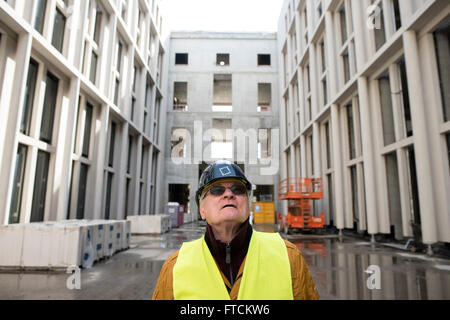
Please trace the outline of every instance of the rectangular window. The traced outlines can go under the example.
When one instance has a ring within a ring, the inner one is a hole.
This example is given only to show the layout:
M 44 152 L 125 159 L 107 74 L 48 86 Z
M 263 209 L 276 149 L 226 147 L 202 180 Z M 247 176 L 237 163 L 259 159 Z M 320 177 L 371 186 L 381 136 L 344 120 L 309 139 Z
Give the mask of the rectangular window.
M 222 66 L 229 65 L 230 63 L 230 59 L 229 54 L 217 54 L 216 57 L 216 64 Z
M 35 21 L 35 28 L 38 32 L 42 34 L 45 20 L 46 9 L 47 5 L 47 0 L 37 0 L 36 14 Z
M 31 59 L 30 61 L 27 79 L 25 94 L 23 109 L 21 123 L 20 128 L 20 132 L 26 135 L 29 135 L 30 126 L 33 107 L 33 103 L 35 92 L 37 75 L 38 69 L 38 65 L 35 61 Z
M 258 129 L 258 159 L 263 159 L 272 157 L 271 156 L 271 133 L 270 129 Z
M 400 191 L 398 171 L 397 158 L 396 151 L 391 153 L 385 156 L 386 166 L 386 176 L 388 192 L 389 209 L 391 225 L 397 225 L 396 221 L 401 223 L 401 207 L 400 198 L 401 200 Z
M 113 173 L 109 172 L 108 171 L 107 176 L 106 192 L 105 205 L 105 219 L 108 220 L 109 220 L 110 216 L 111 202 L 111 195 L 112 187 Z
M 320 44 L 321 56 L 322 72 L 323 74 L 326 70 L 326 61 L 325 48 L 325 44 L 323 39 Z
M 374 29 L 375 33 L 375 40 L 376 50 L 378 50 L 383 46 L 386 41 L 385 27 L 384 18 L 384 11 L 382 6 L 381 4 L 381 9 L 379 10 L 379 14 L 375 16 L 376 25 Z
M 342 44 L 344 44 L 347 40 L 348 37 L 347 28 L 346 16 L 345 5 L 343 5 L 339 12 L 340 22 L 341 30 L 341 34 Z
M 50 159 L 50 154 L 46 152 L 39 150 L 37 158 L 37 164 L 34 183 L 32 205 L 30 222 L 40 222 L 44 221 L 45 205 L 47 187 L 49 163 Z
M 323 105 L 326 106 L 328 102 L 328 96 L 327 83 L 326 76 L 322 81 L 323 98 Z
M 233 157 L 233 138 L 231 134 L 232 130 L 232 119 L 213 119 L 212 124 L 213 131 L 211 137 L 211 158 L 216 159 L 229 159 Z
M 27 154 L 27 146 L 19 144 L 16 159 L 13 186 L 11 201 L 9 220 L 9 224 L 15 223 L 19 223 L 20 219 L 20 213 L 24 181 L 26 160 Z
M 120 82 L 117 78 L 115 82 L 114 99 L 114 103 L 117 107 L 118 106 L 119 92 Z
M 56 10 L 54 24 L 52 40 L 52 44 L 58 51 L 62 52 L 64 41 L 65 26 L 66 22 L 66 18 L 61 11 L 57 8 Z
M 183 111 L 187 111 L 188 110 L 187 101 L 187 87 L 188 83 L 186 82 L 174 82 L 174 91 L 173 106 L 173 110 Z
M 176 53 L 175 56 L 175 64 L 178 65 L 187 65 L 188 63 L 188 53 Z
M 40 132 L 40 140 L 45 141 L 43 142 L 51 143 L 52 139 L 54 120 L 56 105 L 58 89 L 58 85 L 59 81 L 55 76 L 50 73 L 47 73 L 46 82 L 46 87 L 42 117 L 41 127 Z
M 384 75 L 379 78 L 379 86 L 382 118 L 383 130 L 384 146 L 394 143 L 395 141 L 395 131 L 394 126 L 393 111 L 391 95 L 390 82 L 389 76 L 386 72 Z
M 98 58 L 97 54 L 93 51 L 92 52 L 90 68 L 90 80 L 94 85 L 96 81 L 96 74 L 97 68 Z
M 257 111 L 260 112 L 267 111 L 271 111 L 272 94 L 271 93 L 271 83 L 258 83 L 258 104 Z
M 400 8 L 399 4 L 399 0 L 392 0 L 392 11 L 394 15 L 394 23 L 395 29 L 396 31 L 400 29 L 402 25 L 401 20 Z
M 346 84 L 350 79 L 350 63 L 348 50 L 347 50 L 343 53 L 342 57 L 343 61 L 344 73 L 344 80 Z
M 96 9 L 95 22 L 93 39 L 96 44 L 99 45 L 100 43 L 101 26 L 102 18 L 102 11 L 98 6 Z
M 86 105 L 85 112 L 85 125 L 83 139 L 82 156 L 87 158 L 89 157 L 89 153 L 91 136 L 92 118 L 93 114 L 93 107 L 89 103 Z
M 76 215 L 76 219 L 84 219 L 85 209 L 86 192 L 87 184 L 87 176 L 89 167 L 85 164 L 81 164 L 80 171 L 79 185 L 78 192 L 77 208 Z
M 325 130 L 326 146 L 326 150 L 327 168 L 331 168 L 331 149 L 329 131 L 329 122 L 326 122 L 325 125 Z
M 400 73 L 401 87 L 402 96 L 403 104 L 403 113 L 404 121 L 406 132 L 406 136 L 409 137 L 413 135 L 413 132 L 410 105 L 409 94 L 407 79 L 407 74 L 405 62 L 404 58 L 402 58 L 398 63 Z
M 171 158 L 185 158 L 186 156 L 186 146 L 187 130 L 184 128 L 174 128 L 172 129 L 171 140 Z
M 265 65 L 270 66 L 271 64 L 271 58 L 270 54 L 258 54 L 257 57 L 258 62 L 258 66 L 263 66 Z
M 133 144 L 133 136 L 129 135 L 128 142 L 128 147 L 127 164 L 127 173 L 130 174 L 131 170 L 131 160 Z
M 119 74 L 121 72 L 121 68 L 122 52 L 122 48 L 123 46 L 121 41 L 119 39 L 118 42 L 117 56 L 116 65 L 116 69 Z
M 440 84 L 442 103 L 443 118 L 444 122 L 445 122 L 450 120 L 450 26 L 445 24 L 442 26 L 435 32 L 434 31 L 435 46 Z
M 357 166 L 355 165 L 350 168 L 351 179 L 352 197 L 352 206 L 354 222 L 356 218 L 357 220 L 359 209 L 358 196 L 358 192 L 357 173 Z
M 448 156 L 449 170 L 450 168 L 450 132 L 447 132 L 446 135 L 447 151 Z
M 114 160 L 114 154 L 115 140 L 116 128 L 116 124 L 115 122 L 111 122 L 110 142 L 109 147 L 109 148 L 108 166 L 113 168 Z
M 346 106 L 347 112 L 347 118 L 348 132 L 349 152 L 350 159 L 355 159 L 356 155 L 355 140 L 355 136 L 354 125 L 353 120 L 354 122 L 353 115 L 353 108 L 351 103 Z
M 232 78 L 231 74 L 215 74 L 214 77 L 214 85 L 213 100 L 213 104 L 212 111 L 223 112 L 232 112 Z

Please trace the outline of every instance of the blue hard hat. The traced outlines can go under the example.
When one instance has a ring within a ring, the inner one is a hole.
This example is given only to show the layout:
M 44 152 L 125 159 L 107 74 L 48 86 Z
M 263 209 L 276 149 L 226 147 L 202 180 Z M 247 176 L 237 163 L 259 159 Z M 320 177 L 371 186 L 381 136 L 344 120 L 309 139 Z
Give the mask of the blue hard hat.
M 224 179 L 235 178 L 241 180 L 244 185 L 249 192 L 252 188 L 252 183 L 246 178 L 240 167 L 233 163 L 229 161 L 223 160 L 219 160 L 209 165 L 206 169 L 205 169 L 200 177 L 199 182 L 199 187 L 196 193 L 196 202 L 198 207 L 199 205 L 200 197 L 204 189 L 209 185 L 219 180 Z

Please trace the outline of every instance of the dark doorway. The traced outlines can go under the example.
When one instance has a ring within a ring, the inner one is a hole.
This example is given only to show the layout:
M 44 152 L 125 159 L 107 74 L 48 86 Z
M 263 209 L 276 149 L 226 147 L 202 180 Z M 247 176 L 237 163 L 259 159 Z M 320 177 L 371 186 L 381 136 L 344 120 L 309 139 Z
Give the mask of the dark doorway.
M 189 199 L 190 185 L 188 184 L 169 184 L 169 202 L 176 202 L 184 206 L 184 212 L 188 213 L 190 209 L 189 206 Z

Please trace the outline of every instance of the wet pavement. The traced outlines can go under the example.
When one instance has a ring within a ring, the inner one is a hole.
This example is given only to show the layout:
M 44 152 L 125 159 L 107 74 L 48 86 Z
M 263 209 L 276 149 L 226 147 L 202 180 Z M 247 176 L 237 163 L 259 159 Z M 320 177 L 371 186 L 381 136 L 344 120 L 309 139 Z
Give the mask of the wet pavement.
M 326 235 L 322 236 L 295 234 L 282 236 L 296 245 L 304 256 L 317 287 L 321 299 L 327 300 L 344 299 L 360 300 L 397 299 L 450 299 L 450 259 L 442 258 L 395 249 L 345 236 L 340 238 L 336 235 Z M 159 273 L 164 262 L 170 255 L 181 247 L 182 242 L 199 238 L 204 232 L 206 225 L 202 222 L 197 222 L 173 229 L 168 233 L 160 235 L 132 235 L 130 249 L 117 253 L 110 258 L 96 263 L 89 269 L 81 269 L 80 289 L 68 289 L 67 283 L 72 274 L 51 272 L 0 272 L 0 299 L 93 299 L 151 299 Z M 262 231 L 275 231 L 275 225 L 256 225 L 255 229 Z M 364 272 L 369 269 L 376 272 L 371 274 Z

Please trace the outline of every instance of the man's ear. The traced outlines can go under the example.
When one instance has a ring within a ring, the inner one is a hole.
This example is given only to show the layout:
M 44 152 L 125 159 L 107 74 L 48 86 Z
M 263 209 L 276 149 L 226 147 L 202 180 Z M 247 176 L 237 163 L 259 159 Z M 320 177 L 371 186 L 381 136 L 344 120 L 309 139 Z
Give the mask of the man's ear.
M 206 220 L 206 214 L 205 210 L 200 203 L 200 206 L 199 211 L 202 218 L 202 220 Z

